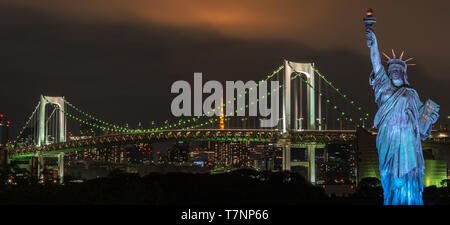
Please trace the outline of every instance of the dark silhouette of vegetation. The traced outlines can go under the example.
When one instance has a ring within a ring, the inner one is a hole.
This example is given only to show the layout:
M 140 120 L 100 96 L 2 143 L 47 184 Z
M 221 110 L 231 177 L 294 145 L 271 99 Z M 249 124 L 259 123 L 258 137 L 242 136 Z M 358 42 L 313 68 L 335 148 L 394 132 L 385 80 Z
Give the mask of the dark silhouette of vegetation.
M 292 173 L 281 173 L 259 172 L 251 170 L 233 171 L 234 172 L 213 175 L 209 174 L 164 173 L 152 173 L 141 178 L 136 174 L 128 174 L 118 171 L 114 171 L 108 177 L 89 180 L 83 183 L 77 183 L 67 182 L 63 185 L 49 183 L 43 184 L 22 184 L 3 186 L 0 192 L 0 204 L 141 204 L 164 205 L 218 205 L 237 204 L 242 205 L 251 204 L 270 205 L 277 204 L 281 205 L 292 204 L 327 204 L 328 199 L 322 188 L 313 186 L 304 178 L 298 174 Z
M 360 182 L 357 188 L 356 194 L 361 196 L 370 197 L 377 197 L 382 196 L 383 192 L 381 182 L 378 178 L 370 177 L 366 177 L 368 178 L 363 178 Z
M 138 204 L 161 205 L 212 205 L 216 206 L 225 205 L 314 205 L 325 204 L 330 205 L 353 204 L 379 205 L 383 203 L 382 188 L 378 179 L 368 178 L 361 181 L 355 193 L 345 197 L 328 197 L 320 186 L 314 186 L 298 173 L 278 172 L 261 172 L 248 169 L 238 170 L 227 173 L 218 174 L 168 173 L 151 173 L 143 177 L 136 174 L 125 173 L 120 170 L 114 170 L 106 177 L 89 180 L 82 183 L 69 181 L 76 177 L 65 177 L 64 185 L 56 184 L 52 182 L 41 184 L 31 176 L 14 179 L 23 179 L 14 185 L 6 184 L 3 179 L 10 179 L 11 174 L 4 171 L 10 171 L 13 166 L 6 169 L 1 167 L 0 204 Z M 449 204 L 449 193 L 448 188 L 434 188 L 424 189 L 424 204 Z

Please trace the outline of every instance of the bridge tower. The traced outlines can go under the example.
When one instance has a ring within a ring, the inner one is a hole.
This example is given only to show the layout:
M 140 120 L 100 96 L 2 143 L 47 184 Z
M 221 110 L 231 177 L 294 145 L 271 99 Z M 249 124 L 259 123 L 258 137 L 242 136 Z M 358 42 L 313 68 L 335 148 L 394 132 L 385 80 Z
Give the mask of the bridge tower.
M 59 114 L 57 118 L 58 120 L 58 137 L 57 142 L 65 142 L 66 140 L 67 129 L 66 122 L 66 117 L 64 113 L 64 97 L 57 97 L 47 96 L 41 95 L 40 98 L 38 132 L 38 137 L 37 148 L 48 144 L 47 134 L 46 109 L 46 104 L 53 104 L 57 105 L 59 109 L 58 112 Z M 45 167 L 43 157 L 55 157 L 58 159 L 57 162 L 58 178 L 59 176 L 60 183 L 62 183 L 64 174 L 64 153 L 59 153 L 55 155 L 42 155 L 42 153 L 37 153 L 38 163 L 38 177 L 40 180 L 42 171 Z
M 292 130 L 314 130 L 318 129 L 321 130 L 320 121 L 320 116 L 316 120 L 316 101 L 315 90 L 316 86 L 314 68 L 314 63 L 301 63 L 285 60 L 284 63 L 283 91 L 282 116 L 282 132 L 286 133 Z M 305 118 L 303 118 L 303 99 L 302 86 L 302 79 L 298 78 L 292 81 L 291 78 L 294 72 L 299 72 L 310 85 L 306 85 L 306 113 Z M 321 115 L 320 96 L 318 96 L 318 115 Z M 303 127 L 302 119 L 306 120 L 306 127 Z M 293 109 L 290 105 L 294 102 Z M 291 98 L 291 94 L 293 94 L 293 99 Z M 294 111 L 292 116 L 292 110 Z
M 45 114 L 46 116 L 45 106 L 48 104 L 56 104 L 59 108 L 59 115 L 58 128 L 59 126 L 58 142 L 65 142 L 66 140 L 66 118 L 64 113 L 64 97 L 54 97 L 41 95 L 40 100 L 39 118 L 38 131 L 38 141 L 37 146 L 39 147 L 48 144 L 46 136 L 46 119 Z
M 284 60 L 284 71 L 283 82 L 282 101 L 282 133 L 288 136 L 288 133 L 295 132 L 300 132 L 304 130 L 321 130 L 321 99 L 319 94 L 317 97 L 318 118 L 316 120 L 316 98 L 315 91 L 316 85 L 314 69 L 314 63 L 301 63 Z M 308 167 L 308 179 L 313 183 L 315 183 L 315 145 L 307 145 L 308 162 L 292 162 L 291 157 L 291 147 L 296 143 L 291 143 L 289 139 L 284 139 L 280 143 L 284 150 L 283 153 L 283 170 L 290 171 L 292 166 L 304 166 Z M 292 80 L 290 79 L 296 71 L 303 77 Z M 306 100 L 306 106 L 305 117 L 303 117 L 303 101 Z M 306 87 L 306 98 L 304 99 L 302 87 Z M 302 79 L 305 79 L 308 84 L 304 86 Z M 317 82 L 320 90 L 320 78 Z M 304 127 L 303 119 L 306 121 L 306 127 Z M 293 109 L 291 106 L 293 102 Z

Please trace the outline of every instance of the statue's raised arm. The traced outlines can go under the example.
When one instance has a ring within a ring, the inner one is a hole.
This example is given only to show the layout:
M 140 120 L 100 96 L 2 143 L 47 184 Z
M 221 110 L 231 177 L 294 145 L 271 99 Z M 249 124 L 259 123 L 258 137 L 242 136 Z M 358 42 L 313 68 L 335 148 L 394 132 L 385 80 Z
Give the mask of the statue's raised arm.
M 374 73 L 377 73 L 381 68 L 382 67 L 381 62 L 380 53 L 379 53 L 377 41 L 375 33 L 374 34 L 373 30 L 369 29 L 366 28 L 367 44 L 370 49 L 370 55 Z
M 373 17 L 373 13 L 371 9 L 369 9 L 366 14 L 366 16 L 363 20 L 365 25 L 366 41 L 367 45 L 370 49 L 370 55 L 373 68 L 372 72 L 369 78 L 369 84 L 373 87 L 375 96 L 375 102 L 380 106 L 395 92 L 394 88 L 391 81 L 388 76 L 381 62 L 381 58 L 379 53 L 377 40 L 372 28 L 376 21 L 377 20 Z
M 377 21 L 372 17 L 373 13 L 371 9 L 369 9 L 366 14 L 367 18 L 364 18 L 365 30 L 367 40 L 366 41 L 367 45 L 370 49 L 370 55 L 374 73 L 377 73 L 382 68 L 380 54 L 378 48 L 378 46 L 376 36 L 372 28 L 373 24 Z

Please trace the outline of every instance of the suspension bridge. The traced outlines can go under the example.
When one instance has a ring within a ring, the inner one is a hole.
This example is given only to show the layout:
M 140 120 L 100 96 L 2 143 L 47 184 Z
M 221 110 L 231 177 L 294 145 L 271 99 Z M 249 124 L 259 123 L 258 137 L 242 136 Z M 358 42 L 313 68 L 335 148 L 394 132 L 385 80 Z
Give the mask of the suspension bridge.
M 357 138 L 357 130 L 368 130 L 371 126 L 370 114 L 346 94 L 338 88 L 315 68 L 314 63 L 301 63 L 285 60 L 283 64 L 262 79 L 261 82 L 279 81 L 280 85 L 276 87 L 271 87 L 266 96 L 260 96 L 255 102 L 250 100 L 242 107 L 235 110 L 248 110 L 249 106 L 258 102 L 272 93 L 279 92 L 281 112 L 278 125 L 272 128 L 261 128 L 259 121 L 263 117 L 228 117 L 222 113 L 221 116 L 208 116 L 207 112 L 199 116 L 187 117 L 171 123 L 167 121 L 158 125 L 154 123 L 146 129 L 141 127 L 133 129 L 123 125 L 104 121 L 76 106 L 63 97 L 54 97 L 42 95 L 36 106 L 17 136 L 7 147 L 7 161 L 22 160 L 31 164 L 32 158 L 37 159 L 38 173 L 45 167 L 43 157 L 54 157 L 58 159 L 59 178 L 63 178 L 64 153 L 104 147 L 146 142 L 160 142 L 181 140 L 188 141 L 233 141 L 270 142 L 283 149 L 283 170 L 290 170 L 292 166 L 300 165 L 308 167 L 308 178 L 313 184 L 315 180 L 314 157 L 316 148 L 322 148 L 328 143 L 355 143 Z M 93 132 L 85 138 L 68 137 L 68 132 L 76 127 L 71 127 L 69 121 L 91 128 Z M 291 148 L 307 148 L 308 162 L 295 162 L 291 160 Z M 214 110 L 222 110 L 228 106 L 236 104 L 236 97 L 233 101 L 224 102 Z M 248 96 L 249 90 L 245 90 L 244 95 Z

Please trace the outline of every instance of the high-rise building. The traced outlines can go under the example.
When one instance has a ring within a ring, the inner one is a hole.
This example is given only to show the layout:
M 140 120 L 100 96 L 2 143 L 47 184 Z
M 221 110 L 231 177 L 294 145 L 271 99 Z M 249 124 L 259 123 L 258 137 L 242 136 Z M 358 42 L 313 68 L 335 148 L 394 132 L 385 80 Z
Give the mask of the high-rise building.
M 197 165 L 201 165 L 203 167 L 213 167 L 214 165 L 214 159 L 215 155 L 214 151 L 210 151 L 207 149 L 202 149 L 196 148 L 195 150 L 190 152 L 189 155 L 189 161 L 192 162 Z
M 378 164 L 378 154 L 376 146 L 376 135 L 373 135 L 363 130 L 359 129 L 358 132 L 358 141 L 357 145 L 358 149 L 357 154 L 357 181 L 360 182 L 363 178 L 374 177 L 380 179 Z
M 425 167 L 423 179 L 423 183 L 424 187 L 433 186 L 440 187 L 442 186 L 441 181 L 447 179 L 447 161 L 443 160 L 440 152 L 445 149 L 441 149 L 423 148 L 423 152 Z M 427 146 L 422 146 L 425 147 Z
M 244 141 L 210 141 L 209 144 L 209 148 L 215 152 L 215 157 L 216 167 L 231 167 L 235 168 L 250 167 L 251 163 L 250 164 L 249 152 L 251 148 L 250 142 Z
M 10 125 L 10 121 L 8 121 L 6 115 L 2 114 L 0 114 L 0 147 L 4 146 L 8 143 L 9 139 L 9 135 L 8 134 Z
M 327 144 L 326 149 L 327 153 L 326 172 L 326 184 L 354 184 L 356 181 L 356 153 L 355 148 L 353 144 Z
M 189 158 L 190 149 L 189 142 L 179 141 L 173 146 L 173 147 L 168 150 L 168 158 L 169 162 L 176 163 L 183 163 L 188 162 Z
M 248 167 L 259 170 L 264 170 L 264 160 L 265 152 L 268 147 L 266 143 L 254 143 L 249 150 L 248 159 Z
M 6 154 L 5 145 L 8 143 L 9 139 L 9 132 L 10 122 L 7 120 L 6 115 L 2 114 L 0 114 L 0 165 L 6 163 Z
M 326 184 L 327 178 L 327 171 L 328 165 L 327 167 L 328 159 L 327 148 L 316 148 L 315 153 L 315 159 L 316 171 L 315 169 L 316 175 L 315 173 L 316 179 L 316 184 Z
M 273 146 L 270 142 L 264 152 L 264 160 L 263 164 L 264 166 L 264 170 L 269 171 L 282 171 L 283 153 L 282 148 L 277 148 Z

